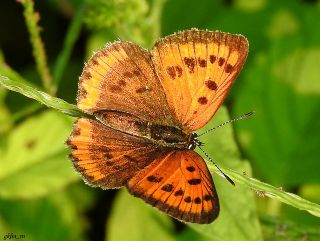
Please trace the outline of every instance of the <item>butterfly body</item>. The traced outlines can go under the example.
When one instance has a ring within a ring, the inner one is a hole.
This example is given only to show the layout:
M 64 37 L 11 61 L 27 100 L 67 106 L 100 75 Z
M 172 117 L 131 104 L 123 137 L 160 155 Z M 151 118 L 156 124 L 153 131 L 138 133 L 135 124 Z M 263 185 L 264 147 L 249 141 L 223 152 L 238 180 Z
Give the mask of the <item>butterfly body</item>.
M 70 157 L 75 168 L 82 176 L 86 183 L 106 189 L 126 187 L 131 194 L 142 199 L 147 203 L 182 221 L 198 223 L 210 223 L 219 215 L 219 201 L 211 175 L 203 158 L 193 150 L 202 144 L 195 132 L 209 121 L 218 109 L 243 65 L 247 56 L 248 46 L 247 40 L 242 36 L 215 31 L 205 31 L 193 29 L 174 34 L 159 40 L 151 51 L 146 50 L 135 44 L 125 41 L 118 41 L 103 48 L 93 55 L 85 67 L 79 81 L 79 89 L 77 101 L 78 107 L 85 112 L 92 115 L 94 119 L 80 118 L 75 122 L 72 133 L 67 142 L 72 151 Z
M 149 121 L 143 120 L 131 114 L 117 111 L 101 110 L 103 111 L 96 112 L 95 115 L 100 122 L 109 127 L 122 132 L 142 138 L 144 138 L 146 142 L 154 143 L 164 148 L 181 149 L 189 148 L 188 147 L 192 141 L 192 135 L 185 132 L 178 127 L 171 126 L 154 123 Z

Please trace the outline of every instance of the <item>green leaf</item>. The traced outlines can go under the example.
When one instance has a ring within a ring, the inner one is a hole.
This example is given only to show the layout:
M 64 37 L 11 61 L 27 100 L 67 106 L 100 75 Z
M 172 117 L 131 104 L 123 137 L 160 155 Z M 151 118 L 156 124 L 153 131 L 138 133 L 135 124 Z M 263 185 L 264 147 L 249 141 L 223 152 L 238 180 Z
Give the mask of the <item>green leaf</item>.
M 67 227 L 62 223 L 59 214 L 52 204 L 48 200 L 42 199 L 37 199 L 33 200 L 29 200 L 24 202 L 18 201 L 8 201 L 0 200 L 0 209 L 2 217 L 5 221 L 5 225 L 10 228 L 10 232 L 18 236 L 21 235 L 25 235 L 25 240 L 35 241 L 46 240 L 50 241 L 61 240 L 67 240 L 69 239 L 68 235 L 69 231 Z
M 6 89 L 0 89 L 0 135 L 1 139 L 6 132 L 11 128 L 12 124 L 11 120 L 10 119 L 10 114 L 8 109 L 6 105 L 5 104 L 5 98 L 8 92 Z M 0 147 L 2 141 L 3 140 L 0 140 Z M 1 150 L 1 147 L 0 148 Z M 0 152 L 1 154 L 1 151 Z
M 177 236 L 179 241 L 212 241 L 212 239 L 208 237 L 202 235 L 198 232 L 197 232 L 192 229 L 188 227 L 187 227 Z
M 299 48 L 294 44 L 289 47 L 286 41 L 275 41 L 271 50 L 265 53 L 257 54 L 255 64 L 246 70 L 242 76 L 241 88 L 237 94 L 233 113 L 241 113 L 249 109 L 256 109 L 256 116 L 249 122 L 243 122 L 236 125 L 240 140 L 242 146 L 252 160 L 257 171 L 263 178 L 274 184 L 293 187 L 306 182 L 320 182 L 319 171 L 320 165 L 318 161 L 320 153 L 319 144 L 320 124 L 319 120 L 320 108 L 320 82 L 316 80 L 320 74 L 320 70 L 316 64 L 316 59 L 320 59 L 320 49 Z M 288 48 L 292 49 L 292 54 L 286 53 Z
M 8 137 L 5 144 L 7 148 L 5 149 L 0 161 L 0 197 L 5 198 L 33 198 L 41 196 L 63 187 L 72 182 L 78 180 L 78 176 L 75 171 L 71 168 L 71 163 L 67 158 L 68 151 L 64 143 L 71 131 L 72 121 L 71 119 L 59 113 L 51 111 L 46 111 L 23 122 L 12 131 Z
M 220 214 L 216 221 L 208 225 L 188 224 L 193 228 L 215 241 L 221 241 L 226 240 L 233 241 L 250 240 L 255 241 L 262 240 L 261 230 L 258 219 L 257 214 L 254 194 L 251 189 L 247 186 L 237 184 L 234 188 L 226 179 L 218 177 L 215 173 L 215 169 L 208 163 L 209 170 L 212 172 L 220 202 Z M 205 143 L 204 148 L 211 158 L 215 160 L 217 164 L 221 164 L 221 166 L 227 166 L 238 172 L 246 172 L 247 176 L 251 174 L 251 169 L 249 163 L 240 159 L 240 155 L 233 137 L 232 127 L 230 124 L 205 135 L 199 138 Z M 221 123 L 230 119 L 225 108 L 221 107 L 213 120 L 201 130 L 197 133 L 200 133 Z
M 300 241 L 302 240 L 315 241 L 320 239 L 320 232 L 319 225 L 308 226 L 306 225 L 301 225 L 301 224 L 286 220 L 265 215 L 260 218 L 262 224 L 264 236 L 266 241 Z
M 36 241 L 41 241 L 45 240 L 52 241 L 64 240 L 73 241 L 81 241 L 85 240 L 84 233 L 86 230 L 86 222 L 82 214 L 92 202 L 92 193 L 84 189 L 82 184 L 80 185 L 74 185 L 62 192 L 56 192 L 40 199 L 24 200 L 22 203 L 21 200 L 0 200 L 0 231 L 2 236 L 11 233 L 18 235 L 25 235 L 25 240 Z M 76 199 L 74 195 L 82 197 Z
M 120 190 L 115 200 L 111 215 L 107 224 L 107 234 L 106 241 L 121 241 L 130 239 L 130 241 L 148 241 L 152 239 L 154 241 L 171 241 L 175 240 L 173 234 L 173 226 L 169 217 L 161 214 L 160 212 L 151 207 L 146 205 L 143 201 L 128 194 L 126 190 Z
M 307 198 L 316 202 L 320 203 L 320 184 L 305 184 L 300 187 L 299 194 L 303 197 Z

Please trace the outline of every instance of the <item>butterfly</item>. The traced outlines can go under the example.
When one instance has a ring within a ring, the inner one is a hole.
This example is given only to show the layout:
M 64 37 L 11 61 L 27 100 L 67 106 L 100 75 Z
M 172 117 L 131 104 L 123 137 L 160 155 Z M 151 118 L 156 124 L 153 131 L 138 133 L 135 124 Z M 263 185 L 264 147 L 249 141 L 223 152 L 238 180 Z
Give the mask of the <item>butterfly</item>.
M 107 189 L 126 187 L 130 193 L 178 220 L 196 223 L 211 223 L 219 215 L 219 201 L 212 177 L 203 158 L 193 150 L 201 144 L 195 132 L 209 122 L 219 108 L 232 84 L 242 68 L 248 54 L 248 41 L 244 36 L 215 31 L 191 29 L 174 34 L 158 40 L 150 51 L 128 41 L 117 41 L 107 45 L 94 54 L 85 66 L 79 79 L 77 107 L 94 118 L 80 118 L 75 121 L 71 135 L 66 142 L 72 150 L 70 156 L 74 167 L 80 173 L 87 184 Z

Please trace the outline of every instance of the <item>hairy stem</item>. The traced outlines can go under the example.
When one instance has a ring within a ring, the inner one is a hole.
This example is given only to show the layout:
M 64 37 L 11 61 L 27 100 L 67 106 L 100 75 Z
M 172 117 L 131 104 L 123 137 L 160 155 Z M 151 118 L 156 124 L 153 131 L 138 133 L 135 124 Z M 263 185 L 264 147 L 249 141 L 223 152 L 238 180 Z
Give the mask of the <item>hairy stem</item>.
M 24 10 L 23 13 L 30 36 L 30 41 L 32 45 L 34 59 L 35 59 L 37 70 L 41 78 L 44 87 L 46 91 L 53 94 L 55 91 L 55 87 L 52 82 L 52 77 L 50 73 L 49 68 L 47 64 L 47 60 L 44 45 L 41 38 L 40 33 L 40 27 L 37 25 L 40 18 L 40 14 L 34 11 L 34 4 L 33 0 L 18 0 L 23 6 Z

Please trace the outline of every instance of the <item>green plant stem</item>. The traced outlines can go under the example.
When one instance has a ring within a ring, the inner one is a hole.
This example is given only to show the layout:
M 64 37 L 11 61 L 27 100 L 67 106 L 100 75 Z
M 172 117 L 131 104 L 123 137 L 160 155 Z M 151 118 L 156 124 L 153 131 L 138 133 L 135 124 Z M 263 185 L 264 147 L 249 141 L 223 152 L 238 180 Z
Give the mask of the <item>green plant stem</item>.
M 290 205 L 301 210 L 307 211 L 315 216 L 320 217 L 320 204 L 313 203 L 294 194 L 286 192 L 280 188 L 278 188 L 266 183 L 264 183 L 254 178 L 250 177 L 245 174 L 240 174 L 234 171 L 220 166 L 220 169 L 232 179 L 237 184 L 242 184 L 247 186 L 262 196 L 267 196 L 278 200 L 282 202 Z M 207 163 L 210 170 L 220 175 L 222 175 L 215 166 L 211 163 Z
M 69 27 L 63 46 L 63 48 L 58 57 L 54 66 L 53 74 L 54 78 L 54 82 L 56 86 L 59 86 L 61 79 L 70 57 L 75 43 L 79 36 L 83 22 L 83 21 L 85 14 L 85 6 L 81 6 L 78 10 Z
M 48 94 L 38 90 L 37 89 L 24 84 L 19 82 L 0 75 L 0 85 L 1 85 L 8 89 L 22 94 L 32 99 L 34 99 L 48 107 L 58 110 L 68 115 L 76 117 L 87 116 L 86 114 L 82 112 L 74 105 L 68 103 L 61 99 L 51 96 Z
M 161 37 L 161 29 L 162 11 L 166 0 L 154 0 L 153 4 L 150 6 L 152 7 L 150 13 L 148 20 L 152 25 L 152 33 L 150 46 L 153 46 L 154 42 Z
M 40 76 L 44 86 L 45 90 L 51 93 L 55 93 L 55 87 L 52 82 L 52 77 L 49 70 L 47 63 L 46 55 L 44 45 L 41 39 L 40 34 L 40 26 L 39 28 L 38 23 L 40 15 L 34 11 L 34 4 L 33 0 L 19 0 L 24 8 L 24 12 L 23 12 L 28 30 L 30 35 L 30 41 L 32 45 L 33 53 L 35 60 L 38 72 Z

